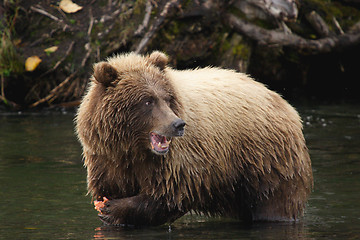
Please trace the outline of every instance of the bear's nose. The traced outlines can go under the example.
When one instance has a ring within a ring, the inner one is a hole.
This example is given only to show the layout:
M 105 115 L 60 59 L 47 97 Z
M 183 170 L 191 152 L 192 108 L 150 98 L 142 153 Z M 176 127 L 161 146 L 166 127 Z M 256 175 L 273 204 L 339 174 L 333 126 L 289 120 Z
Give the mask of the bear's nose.
M 179 119 L 175 120 L 172 124 L 172 125 L 175 131 L 175 134 L 178 136 L 182 136 L 184 133 L 184 128 L 186 124 L 182 119 Z

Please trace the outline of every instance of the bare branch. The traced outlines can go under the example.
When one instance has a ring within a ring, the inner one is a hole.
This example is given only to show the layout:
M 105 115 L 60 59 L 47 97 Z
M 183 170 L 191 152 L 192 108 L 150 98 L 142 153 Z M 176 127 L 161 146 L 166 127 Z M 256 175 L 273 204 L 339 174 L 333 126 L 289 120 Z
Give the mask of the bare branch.
M 53 68 L 50 69 L 41 75 L 39 78 L 41 78 L 55 71 L 67 57 L 68 57 L 72 50 L 75 43 L 76 42 L 72 41 L 69 46 L 64 56 L 55 64 Z
M 88 29 L 87 34 L 89 36 L 89 38 L 93 27 L 94 19 L 92 12 L 92 8 L 90 6 L 89 11 L 89 16 L 90 20 Z
M 38 5 L 36 6 L 38 7 L 31 6 L 30 9 L 45 16 L 46 16 L 55 21 L 62 26 L 62 30 L 65 31 L 67 29 L 72 29 L 69 25 L 64 22 L 64 20 L 57 17 L 49 13 L 43 9 Z
M 179 6 L 181 0 L 174 0 L 167 2 L 162 11 L 156 20 L 154 24 L 152 24 L 150 28 L 143 38 L 141 40 L 136 50 L 134 51 L 137 53 L 141 53 L 144 49 L 146 45 L 147 45 L 149 41 L 158 30 L 160 27 L 164 22 L 170 10 L 175 7 Z
M 142 35 L 143 32 L 146 27 L 148 26 L 151 14 L 152 8 L 151 0 L 148 0 L 146 4 L 146 11 L 145 16 L 141 25 L 140 24 L 138 28 L 135 32 L 134 35 L 137 36 Z
M 339 23 L 335 17 L 332 18 L 332 19 L 336 28 L 338 33 L 342 35 L 343 33 L 344 35 L 344 32 Z
M 56 17 L 42 9 L 38 6 L 37 8 L 33 6 L 31 6 L 30 9 L 41 14 L 46 16 L 55 21 L 62 21 L 62 20 Z
M 69 76 L 62 82 L 60 84 L 50 91 L 50 93 L 45 97 L 37 101 L 29 106 L 29 108 L 33 108 L 44 102 L 48 101 L 53 98 L 56 97 L 57 92 L 67 84 L 73 77 L 77 75 L 78 71 L 79 70 L 77 70 Z
M 92 50 L 91 45 L 90 47 L 90 43 L 88 49 L 88 50 L 86 54 L 81 63 L 81 68 L 85 67 L 85 65 L 87 61 L 91 54 Z
M 316 40 L 305 39 L 297 35 L 293 34 L 286 34 L 286 33 L 273 30 L 267 30 L 252 24 L 244 21 L 229 13 L 226 17 L 226 23 L 236 31 L 256 41 L 260 44 L 267 45 L 271 45 L 291 47 L 296 48 L 299 50 L 313 54 L 330 52 L 336 48 L 349 47 L 360 43 L 360 32 L 352 33 L 346 33 L 342 35 L 338 36 L 334 36 L 323 38 Z
M 52 101 L 57 98 L 59 93 L 62 88 L 64 88 L 67 83 L 68 83 L 78 74 L 79 70 L 77 70 L 71 74 L 63 81 L 57 86 L 51 90 L 49 94 L 45 97 L 37 101 L 29 106 L 29 108 L 33 108 L 43 103 L 48 101 Z M 91 54 L 92 51 L 93 50 L 89 47 L 87 52 L 85 56 L 82 61 L 81 66 L 80 68 L 84 68 L 87 61 Z M 70 45 L 69 49 L 67 51 L 66 55 L 68 55 L 71 51 L 73 47 L 74 43 L 73 41 Z M 63 60 L 67 57 L 65 56 L 64 56 Z

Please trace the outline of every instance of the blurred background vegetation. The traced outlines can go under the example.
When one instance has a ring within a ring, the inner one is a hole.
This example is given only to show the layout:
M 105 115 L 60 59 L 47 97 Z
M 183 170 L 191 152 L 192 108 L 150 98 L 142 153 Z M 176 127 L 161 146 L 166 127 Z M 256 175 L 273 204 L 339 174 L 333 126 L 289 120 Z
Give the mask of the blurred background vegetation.
M 235 69 L 247 73 L 293 101 L 360 101 L 358 86 L 360 78 L 360 0 L 302 0 L 231 0 L 227 1 L 213 0 L 140 0 L 136 1 L 116 0 L 41 0 L 2 0 L 0 6 L 0 109 L 9 110 L 39 109 L 51 107 L 72 107 L 77 105 L 86 88 L 94 63 L 114 54 L 131 51 L 145 54 L 154 50 L 162 50 L 171 57 L 171 66 L 179 69 L 201 67 L 209 65 Z

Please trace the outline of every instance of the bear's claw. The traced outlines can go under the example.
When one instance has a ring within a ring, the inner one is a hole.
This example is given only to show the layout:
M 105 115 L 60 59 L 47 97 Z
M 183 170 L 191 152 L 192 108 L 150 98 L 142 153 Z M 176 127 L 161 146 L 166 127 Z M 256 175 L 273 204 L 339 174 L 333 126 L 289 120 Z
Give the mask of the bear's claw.
M 109 216 L 104 214 L 98 214 L 99 219 L 105 224 L 103 225 L 114 225 L 111 220 Z

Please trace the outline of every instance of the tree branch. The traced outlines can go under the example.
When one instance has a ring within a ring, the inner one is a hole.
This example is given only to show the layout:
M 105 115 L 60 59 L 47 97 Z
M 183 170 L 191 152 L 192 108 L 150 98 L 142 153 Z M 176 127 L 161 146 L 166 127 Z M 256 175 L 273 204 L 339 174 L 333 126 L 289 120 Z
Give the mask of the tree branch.
M 33 108 L 44 102 L 48 101 L 53 98 L 56 97 L 57 92 L 67 84 L 71 79 L 75 77 L 78 72 L 78 70 L 74 72 L 69 76 L 66 79 L 53 89 L 50 92 L 47 96 L 30 105 L 29 108 Z
M 72 41 L 69 46 L 64 56 L 55 64 L 53 68 L 50 69 L 41 75 L 40 76 L 39 78 L 41 78 L 55 71 L 65 60 L 67 58 L 71 52 L 75 43 L 76 42 Z
M 155 21 L 155 23 L 151 25 L 148 31 L 145 35 L 141 40 L 138 46 L 135 51 L 137 53 L 141 53 L 144 49 L 146 45 L 147 45 L 149 41 L 160 27 L 164 22 L 169 12 L 173 7 L 178 7 L 181 2 L 181 0 L 173 0 L 166 3 L 162 11 L 158 17 Z
M 308 21 L 319 35 L 322 37 L 328 37 L 330 34 L 330 30 L 326 23 L 325 22 L 321 17 L 319 14 L 314 11 L 313 11 L 306 15 L 306 18 Z
M 152 8 L 151 0 L 148 0 L 146 4 L 146 11 L 142 24 L 138 26 L 137 30 L 134 33 L 135 36 L 139 36 L 142 35 L 143 32 L 146 27 L 148 26 L 151 14 Z
M 273 30 L 267 30 L 252 24 L 244 21 L 231 14 L 229 14 L 224 17 L 226 22 L 232 29 L 248 37 L 253 40 L 257 41 L 259 44 L 289 47 L 295 48 L 301 51 L 311 54 L 325 53 L 333 51 L 335 49 L 348 47 L 360 44 L 360 33 L 358 32 L 345 33 L 345 34 L 337 36 L 331 36 L 315 40 L 306 39 L 294 34 L 286 34 L 286 33 Z
M 53 20 L 57 22 L 62 22 L 62 20 L 49 13 L 42 9 L 38 6 L 38 7 L 31 6 L 30 9 L 36 12 L 46 16 Z

